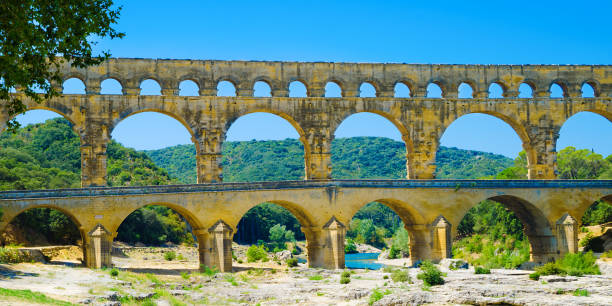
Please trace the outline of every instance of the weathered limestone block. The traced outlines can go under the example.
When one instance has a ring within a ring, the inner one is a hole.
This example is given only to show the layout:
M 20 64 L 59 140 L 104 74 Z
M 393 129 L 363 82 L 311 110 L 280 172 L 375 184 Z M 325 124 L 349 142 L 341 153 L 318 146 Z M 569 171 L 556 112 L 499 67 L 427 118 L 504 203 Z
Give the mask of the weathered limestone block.
M 323 234 L 325 238 L 325 246 L 324 244 L 325 254 L 324 267 L 330 269 L 343 269 L 345 265 L 345 254 L 344 250 L 346 227 L 334 217 L 332 217 L 323 228 Z
M 576 253 L 578 250 L 578 222 L 570 215 L 566 213 L 556 223 L 556 228 L 555 228 L 558 246 L 560 255 L 567 253 Z
M 99 269 L 103 267 L 112 267 L 112 258 L 111 254 L 112 248 L 112 243 L 114 236 L 100 224 L 98 224 L 87 234 L 85 246 L 85 265 L 90 268 Z
M 107 182 L 107 158 L 106 151 L 109 138 L 108 124 L 98 120 L 86 120 L 85 124 L 81 127 L 80 131 L 81 144 L 80 148 L 81 154 L 81 184 L 83 187 L 94 186 L 106 186 Z
M 405 229 L 409 232 L 410 236 L 410 258 L 413 264 L 414 263 L 420 260 L 427 260 L 431 259 L 432 250 L 431 239 L 430 226 L 423 224 L 413 224 L 411 225 L 405 225 Z
M 207 231 L 201 230 L 194 231 L 197 236 L 199 244 L 200 260 L 201 264 L 210 268 L 215 267 L 222 272 L 232 272 L 232 237 L 233 229 L 228 224 L 221 220 L 219 220 L 211 227 Z
M 451 225 L 443 216 L 439 216 L 434 221 L 431 226 L 432 227 L 431 231 L 432 239 L 431 237 L 432 245 L 431 254 L 432 260 L 439 261 L 439 260 L 453 257 L 451 252 L 452 248 Z

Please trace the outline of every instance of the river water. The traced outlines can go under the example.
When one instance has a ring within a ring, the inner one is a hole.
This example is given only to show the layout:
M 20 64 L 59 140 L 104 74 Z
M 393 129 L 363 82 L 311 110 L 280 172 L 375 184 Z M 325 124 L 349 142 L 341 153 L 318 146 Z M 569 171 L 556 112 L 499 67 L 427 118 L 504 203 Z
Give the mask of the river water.
M 380 253 L 357 253 L 353 254 L 345 254 L 345 267 L 351 269 L 365 269 L 376 270 L 381 269 L 384 265 L 375 262 L 377 259 Z

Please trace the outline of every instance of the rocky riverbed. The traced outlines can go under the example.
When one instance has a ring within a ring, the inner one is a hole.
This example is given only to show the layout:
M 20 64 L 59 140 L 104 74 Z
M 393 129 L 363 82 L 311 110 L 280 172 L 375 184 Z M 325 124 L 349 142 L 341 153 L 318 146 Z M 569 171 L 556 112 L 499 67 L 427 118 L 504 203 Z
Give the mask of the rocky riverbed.
M 494 270 L 488 275 L 476 275 L 472 268 L 452 271 L 441 266 L 441 270 L 447 274 L 444 285 L 426 288 L 416 276 L 421 269 L 406 269 L 411 277 L 409 282 L 393 282 L 388 271 L 352 270 L 349 284 L 340 284 L 341 272 L 307 268 L 303 263 L 294 269 L 273 260 L 262 263 L 235 263 L 234 273 L 221 273 L 207 275 L 198 271 L 196 248 L 175 247 L 170 248 L 125 248 L 120 256 L 113 257 L 113 262 L 119 271 L 118 277 L 111 276 L 110 270 L 90 270 L 61 262 L 0 265 L 0 288 L 27 289 L 43 293 L 49 297 L 74 303 L 100 305 L 137 304 L 149 300 L 159 305 L 181 304 L 250 304 L 273 305 L 321 304 L 330 305 L 367 305 L 374 292 L 379 298 L 374 305 L 453 304 L 576 305 L 612 305 L 612 262 L 599 261 L 603 275 L 579 277 L 566 277 L 548 276 L 534 282 L 527 277 L 530 271 L 516 270 Z M 0 301 L 0 305 L 30 304 L 14 299 Z M 164 259 L 164 254 L 169 251 L 177 253 L 177 258 L 171 261 Z M 579 290 L 586 290 L 586 297 L 574 295 Z

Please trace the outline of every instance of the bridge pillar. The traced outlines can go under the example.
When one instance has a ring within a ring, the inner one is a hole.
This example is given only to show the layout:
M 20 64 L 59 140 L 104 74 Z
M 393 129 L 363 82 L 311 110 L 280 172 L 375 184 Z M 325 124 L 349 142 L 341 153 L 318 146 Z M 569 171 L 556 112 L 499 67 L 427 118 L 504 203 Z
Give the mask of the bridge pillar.
M 305 167 L 306 179 L 331 179 L 331 144 L 333 137 L 330 133 L 330 128 L 327 126 L 318 126 L 305 129 L 308 134 L 300 139 L 308 149 L 305 155 Z
M 99 120 L 86 119 L 86 124 L 80 128 L 79 133 L 80 133 L 81 143 L 80 149 L 81 153 L 81 187 L 98 186 L 107 186 L 107 158 L 106 151 L 109 138 L 108 127 L 109 125 Z
M 222 156 L 221 152 L 222 134 L 221 129 L 215 128 L 203 128 L 198 131 L 192 140 L 196 143 L 196 155 L 197 183 L 201 183 L 222 182 L 222 171 L 221 162 Z
M 431 237 L 432 244 L 431 253 L 431 260 L 438 261 L 445 258 L 451 258 L 452 256 L 451 249 L 452 251 L 451 224 L 442 216 L 438 216 L 432 224 Z
M 322 227 L 301 227 L 307 239 L 308 261 L 309 267 L 313 267 L 329 269 L 343 269 L 345 266 L 344 255 L 345 257 L 344 247 L 346 228 L 344 224 L 333 217 Z
M 534 262 L 538 264 L 542 264 L 553 261 L 558 257 L 558 250 L 556 241 L 556 237 L 552 235 L 529 235 L 530 249 L 530 261 Z
M 99 269 L 105 267 L 112 267 L 112 258 L 111 254 L 112 250 L 112 243 L 114 236 L 100 224 L 97 224 L 87 235 L 85 238 L 84 255 L 84 263 L 88 268 Z
M 559 255 L 562 255 L 566 253 L 576 253 L 578 250 L 578 222 L 570 215 L 566 213 L 556 222 L 556 226 L 555 230 L 557 239 L 557 243 L 559 251 Z
M 435 161 L 438 144 L 437 135 L 432 135 L 427 137 L 429 139 L 422 140 L 416 139 L 412 139 L 407 135 L 402 137 L 408 147 L 406 156 L 407 174 L 407 179 L 434 179 L 436 167 Z M 408 144 L 412 144 L 411 149 Z M 422 131 L 417 133 L 422 134 Z
M 222 272 L 232 272 L 232 228 L 227 224 L 221 220 L 219 220 L 211 227 L 207 231 L 201 230 L 195 231 L 198 239 L 200 258 L 200 264 L 209 267 L 215 267 Z
M 531 131 L 529 143 L 523 143 L 523 147 L 527 153 L 528 163 L 528 179 L 556 179 L 556 142 L 559 136 L 560 125 L 556 124 L 550 120 L 542 119 L 535 125 L 527 126 L 528 131 Z
M 422 224 L 413 224 L 411 225 L 405 225 L 405 228 L 408 232 L 410 236 L 410 259 L 413 264 L 420 260 L 428 260 L 432 259 L 431 255 L 432 251 L 432 246 L 430 243 L 431 236 L 429 226 Z

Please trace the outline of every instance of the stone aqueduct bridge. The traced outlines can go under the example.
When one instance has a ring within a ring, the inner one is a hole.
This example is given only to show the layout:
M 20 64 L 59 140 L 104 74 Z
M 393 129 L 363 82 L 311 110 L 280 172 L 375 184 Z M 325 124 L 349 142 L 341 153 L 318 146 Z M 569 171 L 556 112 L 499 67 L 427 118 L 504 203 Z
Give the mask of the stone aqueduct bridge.
M 87 266 L 94 267 L 110 264 L 110 244 L 119 225 L 129 213 L 140 207 L 151 204 L 167 205 L 185 216 L 194 228 L 199 242 L 202 264 L 219 266 L 224 271 L 231 269 L 230 242 L 240 218 L 248 209 L 262 202 L 273 202 L 290 210 L 298 219 L 307 238 L 310 265 L 334 268 L 342 267 L 345 225 L 359 208 L 372 201 L 379 201 L 393 208 L 403 220 L 411 236 L 411 253 L 414 258 L 438 259 L 449 256 L 451 239 L 460 220 L 470 207 L 485 199 L 493 199 L 513 210 L 522 221 L 531 244 L 533 260 L 543 262 L 565 252 L 576 251 L 576 223 L 590 204 L 599 199 L 611 201 L 612 181 L 434 181 L 435 155 L 443 132 L 457 118 L 470 113 L 485 113 L 505 121 L 517 132 L 527 153 L 529 179 L 554 179 L 556 164 L 556 142 L 560 128 L 569 117 L 581 111 L 595 112 L 612 121 L 612 66 L 480 65 L 436 65 L 160 60 L 139 59 L 111 59 L 101 65 L 84 69 L 74 69 L 67 64 L 60 69 L 65 78 L 79 78 L 86 86 L 86 95 L 64 95 L 37 105 L 18 92 L 30 109 L 45 109 L 57 112 L 70 121 L 81 140 L 82 180 L 83 190 L 13 191 L 0 193 L 0 201 L 5 214 L 0 221 L 0 231 L 20 212 L 33 207 L 52 207 L 67 213 L 80 226 Z M 106 149 L 112 130 L 125 118 L 144 111 L 160 112 L 179 120 L 191 134 L 196 147 L 198 185 L 120 188 L 92 187 L 106 185 Z M 221 149 L 228 127 L 239 117 L 254 112 L 269 112 L 288 120 L 298 132 L 305 151 L 305 182 L 222 184 Z M 359 112 L 371 112 L 383 116 L 396 126 L 405 142 L 407 175 L 408 181 L 331 181 L 330 147 L 335 130 L 346 117 Z M 101 81 L 111 78 L 122 84 L 123 95 L 100 95 Z M 161 88 L 161 96 L 140 96 L 140 83 L 146 79 L 156 80 Z M 193 80 L 199 87 L 199 97 L 178 96 L 179 82 Z M 288 86 L 295 80 L 306 85 L 308 97 L 288 98 Z M 237 97 L 217 97 L 216 90 L 219 81 L 233 82 Z M 259 80 L 270 85 L 272 97 L 253 97 L 253 86 Z M 326 82 L 336 82 L 342 89 L 342 98 L 324 98 Z M 376 88 L 376 98 L 358 98 L 360 85 L 366 81 Z M 394 85 L 401 82 L 410 88 L 411 98 L 394 98 Z M 473 99 L 458 99 L 458 85 L 468 83 L 473 91 Z M 503 88 L 503 99 L 488 99 L 488 88 L 494 82 Z M 435 83 L 442 89 L 442 98 L 426 98 L 427 85 Z M 524 82 L 533 89 L 533 98 L 518 98 L 518 88 Z M 550 98 L 549 88 L 554 82 L 564 89 L 564 98 Z M 582 84 L 589 84 L 594 90 L 595 98 L 581 98 Z
M 456 227 L 467 211 L 482 200 L 491 199 L 501 203 L 513 211 L 521 220 L 531 245 L 531 257 L 534 262 L 545 262 L 567 252 L 577 252 L 578 220 L 592 203 L 597 200 L 612 202 L 612 181 L 522 180 L 511 181 L 491 180 L 306 180 L 300 181 L 245 183 L 220 183 L 174 186 L 125 187 L 93 187 L 77 189 L 0 192 L 0 206 L 5 211 L 0 223 L 0 231 L 19 213 L 35 207 L 48 207 L 58 209 L 71 217 L 80 230 L 84 241 L 85 264 L 90 267 L 111 266 L 111 244 L 122 221 L 135 210 L 146 205 L 165 205 L 177 211 L 188 220 L 199 243 L 200 262 L 205 265 L 218 267 L 223 271 L 232 271 L 231 241 L 241 217 L 251 208 L 262 202 L 271 202 L 286 208 L 296 216 L 307 239 L 308 259 L 310 267 L 343 268 L 345 226 L 359 209 L 368 203 L 376 201 L 386 204 L 400 216 L 410 234 L 410 250 L 412 259 L 438 259 L 450 257 L 452 237 L 456 236 Z
M 221 181 L 221 148 L 228 128 L 237 118 L 252 112 L 269 112 L 288 120 L 298 132 L 305 151 L 305 179 L 331 179 L 330 147 L 335 130 L 346 117 L 358 112 L 372 112 L 385 117 L 397 127 L 406 145 L 407 175 L 409 179 L 432 179 L 435 171 L 435 154 L 444 131 L 458 117 L 472 113 L 484 113 L 497 117 L 510 125 L 520 138 L 527 153 L 529 179 L 555 179 L 556 157 L 555 148 L 559 130 L 565 121 L 577 112 L 586 111 L 597 113 L 612 121 L 612 66 L 490 65 L 437 65 L 271 62 L 111 59 L 101 65 L 84 69 L 76 69 L 67 64 L 60 69 L 65 79 L 78 78 L 86 85 L 86 95 L 65 95 L 39 105 L 25 99 L 30 109 L 42 108 L 57 112 L 72 122 L 77 133 L 81 136 L 82 186 L 102 186 L 106 184 L 106 147 L 113 129 L 122 120 L 138 112 L 153 111 L 163 113 L 181 122 L 191 134 L 196 147 L 198 183 Z M 161 86 L 161 96 L 141 96 L 139 86 L 144 79 L 155 79 Z M 111 78 L 122 84 L 123 95 L 100 95 L 101 81 Z M 192 79 L 199 87 L 200 96 L 191 97 L 178 96 L 179 82 Z M 236 86 L 237 97 L 216 97 L 217 84 L 225 79 Z M 308 98 L 288 98 L 288 88 L 291 81 L 300 81 L 306 86 Z M 259 80 L 270 85 L 272 98 L 253 97 L 253 86 Z M 324 98 L 325 84 L 334 81 L 342 88 L 342 98 Z M 359 86 L 365 82 L 372 84 L 376 90 L 376 98 L 359 98 Z M 458 99 L 458 85 L 465 82 L 472 87 L 474 99 Z M 394 86 L 398 83 L 407 84 L 412 98 L 394 98 Z M 443 98 L 426 98 L 426 88 L 431 82 L 440 86 Z M 488 99 L 488 87 L 494 83 L 499 84 L 504 91 L 501 99 Z M 524 82 L 533 89 L 533 98 L 518 98 L 518 88 Z M 549 88 L 553 83 L 562 86 L 564 98 L 550 98 Z M 595 98 L 581 98 L 581 86 L 586 83 L 594 89 Z

